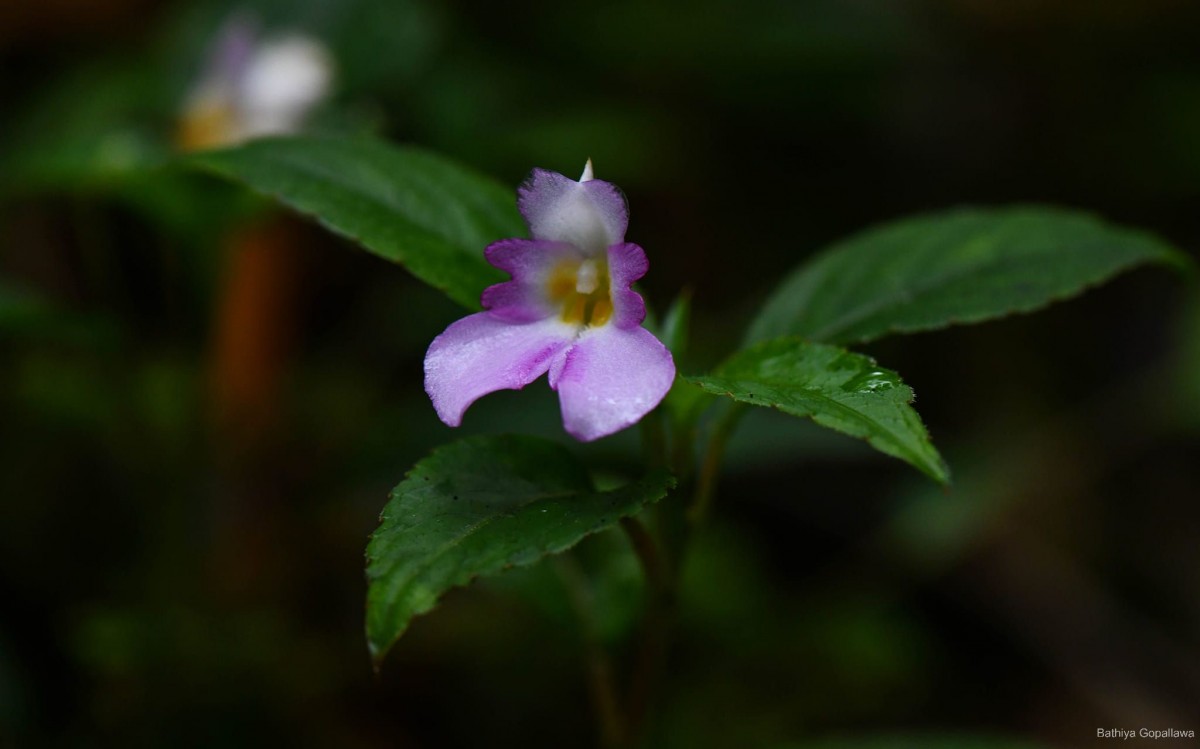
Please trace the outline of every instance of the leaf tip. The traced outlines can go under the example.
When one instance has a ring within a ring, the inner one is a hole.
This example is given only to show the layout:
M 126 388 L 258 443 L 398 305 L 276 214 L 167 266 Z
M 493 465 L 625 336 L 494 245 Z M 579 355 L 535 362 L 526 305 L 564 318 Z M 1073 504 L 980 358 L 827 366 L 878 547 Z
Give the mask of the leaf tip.
M 925 469 L 924 472 L 945 490 L 949 490 L 953 483 L 950 469 L 947 463 L 939 454 L 937 462 L 932 465 L 930 469 Z
M 368 632 L 367 639 L 367 647 L 372 670 L 377 678 L 381 673 L 383 663 L 394 641 L 381 643 Z

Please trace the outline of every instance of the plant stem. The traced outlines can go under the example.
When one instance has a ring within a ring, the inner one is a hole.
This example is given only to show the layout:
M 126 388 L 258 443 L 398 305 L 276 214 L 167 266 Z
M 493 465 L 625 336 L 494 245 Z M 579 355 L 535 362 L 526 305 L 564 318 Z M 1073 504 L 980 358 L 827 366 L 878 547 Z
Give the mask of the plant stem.
M 622 716 L 610 658 L 600 640 L 595 624 L 595 601 L 590 584 L 576 559 L 569 554 L 556 557 L 556 567 L 560 578 L 568 592 L 572 607 L 579 621 L 581 634 L 585 650 L 585 667 L 587 672 L 590 697 L 600 730 L 601 745 L 607 749 L 616 749 L 626 742 L 625 720 Z
M 714 426 L 701 463 L 692 504 L 688 510 L 688 519 L 693 527 L 700 525 L 706 518 L 714 501 L 721 464 L 728 441 L 736 427 L 743 412 L 741 404 L 735 404 L 724 413 Z
M 633 518 L 623 518 L 621 523 L 643 568 L 648 588 L 648 605 L 640 646 L 632 675 L 627 704 L 628 746 L 636 746 L 645 727 L 647 717 L 656 698 L 663 676 L 675 603 L 675 565 L 666 564 L 653 537 L 641 523 Z
M 655 408 L 643 418 L 641 425 L 643 452 L 648 467 L 652 469 L 668 467 L 668 453 L 662 408 Z
M 718 473 L 726 444 L 741 415 L 741 408 L 735 405 L 724 413 L 712 430 L 696 482 L 692 504 L 686 507 L 670 496 L 657 503 L 657 539 L 636 518 L 624 518 L 620 522 L 642 567 L 647 586 L 647 607 L 639 648 L 633 668 L 626 710 L 626 745 L 632 747 L 639 744 L 663 680 L 677 600 L 677 594 L 684 556 L 692 533 L 705 517 L 714 497 Z M 696 432 L 693 421 L 675 425 L 673 452 L 668 452 L 662 413 L 657 408 L 642 421 L 643 450 L 650 467 L 665 467 L 670 462 L 677 475 L 690 473 L 691 448 Z
M 653 537 L 643 524 L 634 517 L 627 517 L 620 520 L 621 527 L 626 533 L 647 579 L 648 586 L 652 589 L 662 588 L 668 585 L 667 569 L 659 553 L 658 547 Z

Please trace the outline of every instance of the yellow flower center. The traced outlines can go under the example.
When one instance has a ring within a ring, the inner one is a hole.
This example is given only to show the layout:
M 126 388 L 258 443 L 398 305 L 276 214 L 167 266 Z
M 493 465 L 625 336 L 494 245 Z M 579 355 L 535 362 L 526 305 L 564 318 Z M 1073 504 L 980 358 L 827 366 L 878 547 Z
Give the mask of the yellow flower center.
M 221 146 L 229 145 L 236 131 L 236 114 L 231 106 L 219 100 L 204 100 L 189 108 L 184 114 L 177 133 L 177 143 L 183 151 L 192 151 Z
M 607 324 L 613 313 L 607 262 L 602 259 L 589 259 L 581 262 L 567 261 L 559 264 L 550 275 L 547 284 L 547 293 L 550 300 L 562 308 L 561 320 L 566 323 L 598 327 Z

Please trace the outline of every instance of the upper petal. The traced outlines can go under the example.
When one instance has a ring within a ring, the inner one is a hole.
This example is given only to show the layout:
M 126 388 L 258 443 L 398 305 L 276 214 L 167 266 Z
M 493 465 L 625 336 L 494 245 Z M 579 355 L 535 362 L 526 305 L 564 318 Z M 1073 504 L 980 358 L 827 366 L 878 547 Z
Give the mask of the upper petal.
M 250 62 L 241 84 L 239 107 L 242 113 L 245 138 L 290 133 L 299 129 L 308 113 L 329 95 L 333 77 L 333 62 L 329 52 L 319 41 L 308 37 L 295 35 L 263 43 Z
M 565 430 L 579 440 L 590 441 L 619 431 L 635 423 L 661 402 L 671 387 L 675 374 L 675 367 L 670 353 L 654 336 L 643 328 L 624 329 L 609 325 L 586 330 L 562 358 L 556 360 L 550 372 L 550 384 L 559 394 Z
M 491 244 L 485 250 L 485 256 L 490 264 L 509 273 L 513 280 L 491 286 L 484 291 L 481 298 L 482 306 L 498 317 L 510 322 L 530 322 L 550 316 L 556 311 L 547 296 L 548 284 L 551 275 L 560 264 L 566 261 L 578 262 L 581 258 L 580 252 L 572 245 L 561 242 L 515 239 L 506 239 Z
M 258 40 L 258 25 L 256 19 L 244 13 L 237 13 L 224 22 L 211 47 L 204 79 L 208 85 L 217 84 L 224 86 L 235 86 L 243 77 L 254 55 Z
M 481 396 L 501 389 L 520 389 L 547 372 L 554 357 L 569 346 L 575 335 L 575 328 L 564 324 L 556 318 L 525 324 L 512 324 L 496 317 L 488 311 L 463 318 L 452 324 L 431 343 L 425 358 L 425 388 L 439 417 L 449 426 L 458 426 L 466 409 Z
M 612 324 L 625 329 L 630 329 L 640 326 L 646 315 L 645 303 L 641 296 L 630 288 L 634 282 L 644 276 L 648 269 L 648 261 L 644 252 L 640 246 L 630 243 L 622 243 L 608 247 L 608 257 L 610 280 L 610 291 L 614 314 Z
M 576 181 L 558 173 L 542 169 L 534 169 L 518 190 L 518 206 L 528 225 L 534 239 L 569 242 L 592 255 L 599 255 L 609 246 L 623 241 L 628 222 L 628 209 L 624 196 L 616 185 L 602 180 Z

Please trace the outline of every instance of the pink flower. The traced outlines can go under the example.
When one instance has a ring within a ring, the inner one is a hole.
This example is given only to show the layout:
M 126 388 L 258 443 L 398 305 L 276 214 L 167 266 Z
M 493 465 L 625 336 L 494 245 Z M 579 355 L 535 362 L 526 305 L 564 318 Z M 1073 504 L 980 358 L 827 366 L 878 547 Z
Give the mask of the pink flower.
M 310 113 L 330 96 L 333 79 L 333 60 L 325 46 L 316 39 L 294 33 L 265 38 L 260 35 L 255 20 L 239 13 L 228 21 L 214 40 L 207 67 L 191 91 L 183 107 L 180 137 L 181 145 L 188 150 L 233 145 L 253 138 L 298 132 Z
M 641 247 L 623 241 L 628 222 L 628 207 L 619 187 L 594 178 L 590 160 L 579 182 L 543 169 L 535 169 L 518 191 L 518 204 L 534 239 L 508 239 L 495 242 L 484 250 L 488 262 L 511 275 L 512 280 L 487 288 L 480 299 L 485 310 L 456 321 L 431 343 L 425 359 L 425 387 L 439 416 L 448 426 L 458 426 L 466 409 L 481 396 L 502 389 L 520 389 L 548 372 L 550 387 L 558 392 L 565 430 L 579 440 L 590 441 L 630 427 L 661 402 L 674 382 L 675 367 L 669 350 L 641 325 L 645 315 L 644 301 L 629 286 L 645 274 L 649 265 Z

